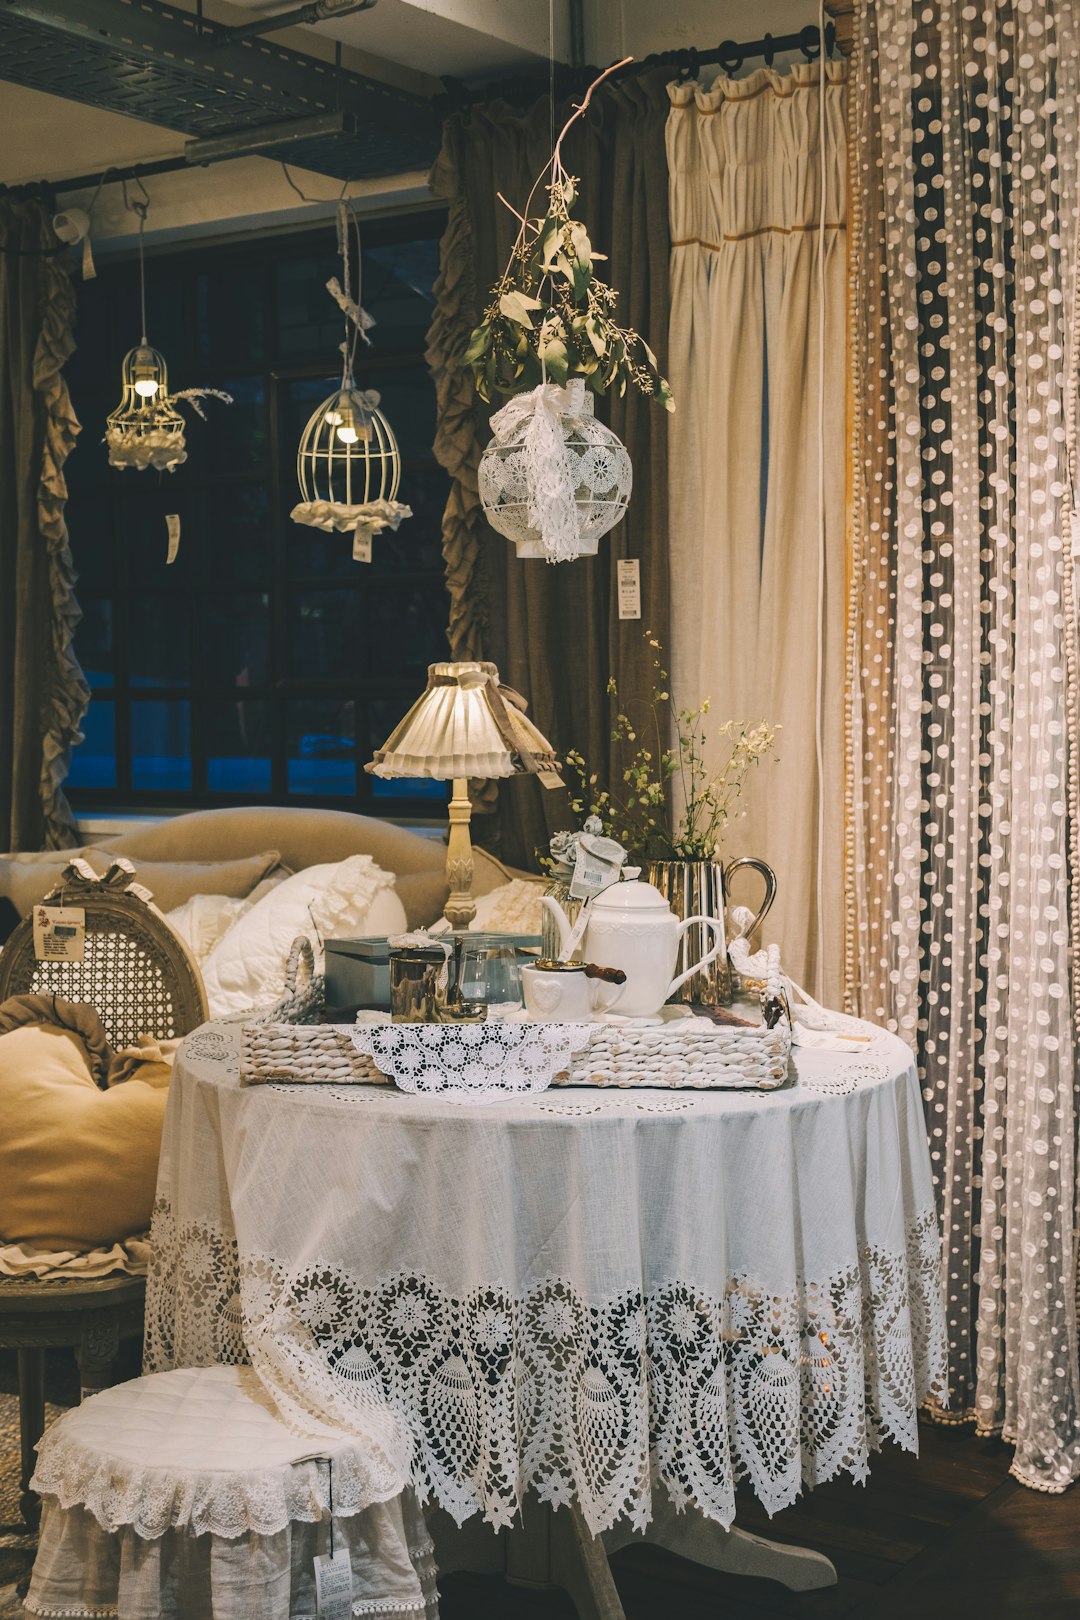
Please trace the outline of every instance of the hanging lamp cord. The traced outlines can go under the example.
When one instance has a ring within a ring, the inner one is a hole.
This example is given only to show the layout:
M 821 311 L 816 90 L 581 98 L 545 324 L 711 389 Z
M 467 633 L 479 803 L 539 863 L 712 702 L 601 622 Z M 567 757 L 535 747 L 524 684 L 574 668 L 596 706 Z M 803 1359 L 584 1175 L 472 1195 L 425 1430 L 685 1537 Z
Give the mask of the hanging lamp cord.
M 141 198 L 129 198 L 126 178 L 121 182 L 125 207 L 139 218 L 138 243 L 140 288 L 141 332 L 141 346 L 147 347 L 147 340 L 144 241 L 144 231 L 150 204 L 149 196 L 141 180 L 136 175 L 133 182 L 138 185 L 142 194 Z

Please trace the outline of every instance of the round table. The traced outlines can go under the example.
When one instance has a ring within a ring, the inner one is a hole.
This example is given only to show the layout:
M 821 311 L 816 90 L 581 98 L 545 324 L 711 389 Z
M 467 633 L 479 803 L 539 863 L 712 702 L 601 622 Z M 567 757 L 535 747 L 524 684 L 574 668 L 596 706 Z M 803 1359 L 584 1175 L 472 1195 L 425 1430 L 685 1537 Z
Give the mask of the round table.
M 840 1470 L 862 1479 L 882 1435 L 915 1449 L 919 1402 L 945 1384 L 939 1241 L 921 1100 L 911 1052 L 897 1039 L 868 1025 L 860 1053 L 797 1047 L 794 1084 L 775 1092 L 559 1089 L 477 1105 L 406 1095 L 389 1086 L 239 1084 L 240 1022 L 208 1025 L 187 1038 L 177 1057 L 164 1133 L 147 1312 L 147 1370 L 250 1359 L 287 1421 L 384 1436 L 387 1420 L 403 1425 L 413 1461 L 407 1482 L 462 1521 L 477 1510 L 494 1526 L 511 1523 L 528 1488 L 550 1504 L 573 1503 L 593 1533 L 650 1520 L 659 1481 L 675 1506 L 690 1505 L 726 1528 L 735 1516 L 735 1481 L 746 1476 L 770 1513 Z

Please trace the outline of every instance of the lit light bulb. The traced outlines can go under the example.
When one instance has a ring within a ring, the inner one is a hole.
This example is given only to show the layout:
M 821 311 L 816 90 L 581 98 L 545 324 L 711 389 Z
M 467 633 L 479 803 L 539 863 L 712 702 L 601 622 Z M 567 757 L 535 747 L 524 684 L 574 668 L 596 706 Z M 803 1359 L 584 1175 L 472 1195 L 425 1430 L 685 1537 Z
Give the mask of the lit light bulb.
M 136 393 L 142 397 L 148 399 L 153 397 L 158 392 L 159 385 L 156 380 L 149 378 L 145 378 L 136 381 L 134 385 Z
M 324 418 L 325 422 L 332 426 L 338 425 L 342 420 L 341 413 L 334 409 L 326 411 Z
M 337 436 L 344 444 L 353 444 L 357 442 L 360 436 L 355 426 L 350 422 L 346 422 L 337 428 Z

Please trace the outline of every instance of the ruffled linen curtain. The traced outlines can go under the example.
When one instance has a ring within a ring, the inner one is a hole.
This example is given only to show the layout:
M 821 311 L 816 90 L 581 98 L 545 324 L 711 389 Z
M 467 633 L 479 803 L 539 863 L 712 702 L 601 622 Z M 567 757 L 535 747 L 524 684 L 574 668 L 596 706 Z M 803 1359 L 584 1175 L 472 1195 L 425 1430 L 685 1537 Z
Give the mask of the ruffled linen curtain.
M 668 624 L 667 437 L 665 413 L 630 389 L 625 398 L 598 401 L 597 412 L 627 445 L 634 467 L 634 491 L 627 516 L 600 544 L 599 556 L 558 565 L 516 559 L 512 546 L 486 524 L 477 494 L 477 464 L 490 435 L 491 408 L 479 401 L 461 359 L 492 282 L 505 266 L 518 224 L 496 193 L 521 208 L 551 153 L 551 108 L 546 97 L 524 113 L 497 102 L 451 117 L 431 185 L 450 205 L 427 353 L 439 397 L 435 452 L 453 480 L 442 530 L 450 607 L 449 635 L 452 657 L 493 660 L 505 680 L 527 697 L 532 717 L 560 752 L 578 747 L 603 778 L 622 770 L 618 747 L 613 741 L 609 676 L 618 676 L 621 699 L 637 704 L 650 694 L 652 669 L 643 629 L 666 637 Z M 668 74 L 660 69 L 603 89 L 564 145 L 563 164 L 581 180 L 578 210 L 596 247 L 610 256 L 603 270 L 620 294 L 618 318 L 647 336 L 664 369 L 668 303 L 668 183 L 664 144 Z M 497 828 L 474 823 L 475 838 L 513 862 L 528 865 L 554 829 L 568 824 L 565 794 L 542 790 L 532 777 L 473 786 L 478 811 L 499 807 Z M 640 558 L 643 620 L 618 620 L 616 563 L 627 556 Z M 570 109 L 557 109 L 559 127 Z
M 74 821 L 61 788 L 90 695 L 72 651 L 72 637 L 80 615 L 73 594 L 75 577 L 64 518 L 66 494 L 63 467 L 79 429 L 60 369 L 73 350 L 74 292 L 50 223 L 51 211 L 41 200 L 0 195 L 0 720 L 0 847 L 12 850 L 70 846 L 76 842 Z
M 679 406 L 669 433 L 673 693 L 683 707 L 709 696 L 715 717 L 780 724 L 777 762 L 761 765 L 743 793 L 746 818 L 728 833 L 723 854 L 763 856 L 778 873 L 778 900 L 768 926 L 793 977 L 835 1005 L 840 996 L 843 958 L 843 733 L 846 573 L 845 495 L 846 323 L 846 64 L 829 62 L 825 82 L 824 231 L 818 66 L 800 63 L 785 75 L 768 69 L 713 85 L 673 84 L 667 129 L 672 247 L 669 377 Z
M 1080 114 L 1080 9 L 1070 0 L 940 0 L 932 9 L 899 0 L 857 6 L 852 141 L 857 202 L 853 248 L 854 471 L 847 970 L 853 1007 L 894 1026 L 918 1050 L 944 1241 L 943 1278 L 949 1320 L 951 1412 L 1015 1443 L 1014 1474 L 1037 1489 L 1060 1492 L 1080 1471 L 1080 1397 L 1074 1295 L 1076 1194 L 1076 1011 L 1070 991 L 1070 826 L 1077 828 L 1076 605 L 1067 535 L 1069 482 L 1065 437 L 1077 380 L 1069 374 Z

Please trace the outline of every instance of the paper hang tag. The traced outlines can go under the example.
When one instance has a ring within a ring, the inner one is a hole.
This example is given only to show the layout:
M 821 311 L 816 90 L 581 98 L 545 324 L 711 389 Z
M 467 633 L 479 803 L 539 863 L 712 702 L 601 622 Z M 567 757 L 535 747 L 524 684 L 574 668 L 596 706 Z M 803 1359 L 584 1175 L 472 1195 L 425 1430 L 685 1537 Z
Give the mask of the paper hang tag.
M 37 905 L 34 911 L 33 931 L 35 955 L 38 960 L 83 963 L 85 947 L 85 909 L 81 907 L 70 907 Z
M 318 1620 L 351 1620 L 353 1595 L 351 1562 L 348 1546 L 337 1548 L 333 1555 L 325 1554 L 315 1555 L 314 1562 Z
M 618 841 L 582 832 L 578 839 L 574 871 L 569 890 L 571 897 L 582 900 L 592 898 L 619 880 L 620 871 L 626 858 L 626 851 Z
M 640 563 L 637 558 L 617 560 L 618 616 L 620 620 L 641 620 Z
M 96 268 L 93 257 L 90 234 L 83 239 L 83 245 L 81 271 L 84 282 L 96 278 Z
M 562 778 L 557 771 L 551 770 L 545 770 L 536 773 L 541 784 L 544 788 L 549 789 L 561 788 L 565 785 Z
M 372 536 L 370 532 L 356 530 L 354 534 L 354 539 L 352 555 L 355 561 L 365 563 L 372 563 Z
M 168 547 L 166 564 L 171 565 L 176 559 L 180 542 L 181 522 L 179 514 L 167 514 L 166 519 L 168 538 Z

